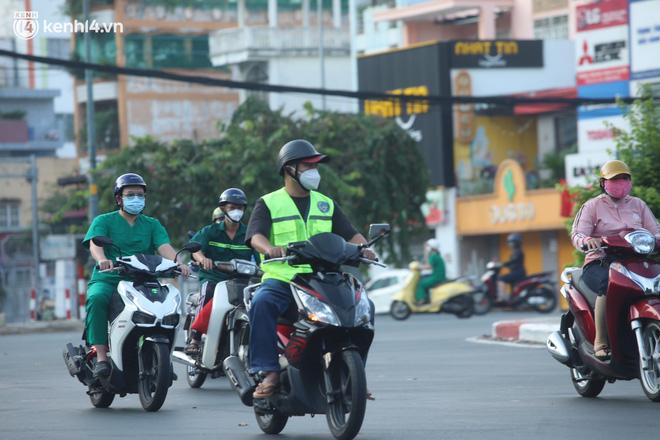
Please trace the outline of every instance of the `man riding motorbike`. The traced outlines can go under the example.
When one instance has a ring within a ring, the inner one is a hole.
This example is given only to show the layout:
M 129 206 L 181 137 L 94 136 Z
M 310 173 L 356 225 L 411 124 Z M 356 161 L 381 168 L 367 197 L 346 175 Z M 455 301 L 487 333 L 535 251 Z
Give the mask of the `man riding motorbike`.
M 605 163 L 600 170 L 600 187 L 604 193 L 585 202 L 576 215 L 570 236 L 574 245 L 579 251 L 591 251 L 585 256 L 582 278 L 589 288 L 598 294 L 594 307 L 595 325 L 594 356 L 606 362 L 611 356 L 606 325 L 605 297 L 609 280 L 609 267 L 612 262 L 600 248 L 602 244 L 602 237 L 614 235 L 625 229 L 645 229 L 657 236 L 660 231 L 655 217 L 644 201 L 629 195 L 632 188 L 632 177 L 629 167 L 623 161 L 612 160 Z
M 426 304 L 429 300 L 429 289 L 446 281 L 446 271 L 444 259 L 442 257 L 439 250 L 439 241 L 436 239 L 428 239 L 425 244 L 425 254 L 428 264 L 422 266 L 422 269 L 432 269 L 432 274 L 423 277 L 418 283 L 415 296 L 417 304 Z
M 206 226 L 196 233 L 191 240 L 198 243 L 202 246 L 201 250 L 193 254 L 193 259 L 201 265 L 201 270 L 199 275 L 201 286 L 200 290 L 204 296 L 204 300 L 199 302 L 201 309 L 191 326 L 191 336 L 184 350 L 189 355 L 199 355 L 201 336 L 207 332 L 212 308 L 212 300 L 217 283 L 224 281 L 229 277 L 225 273 L 214 270 L 214 261 L 227 261 L 234 259 L 254 260 L 257 264 L 261 261 L 259 255 L 245 244 L 245 237 L 246 227 L 241 221 L 248 203 L 246 195 L 240 188 L 229 188 L 222 193 L 219 198 L 220 221 Z
M 278 161 L 279 174 L 283 176 L 284 186 L 278 190 L 263 196 L 257 202 L 248 224 L 246 243 L 268 258 L 284 257 L 285 248 L 289 243 L 305 240 L 314 235 L 326 232 L 332 232 L 355 244 L 366 244 L 367 240 L 353 227 L 337 204 L 330 198 L 316 191 L 321 179 L 317 165 L 328 160 L 328 156 L 319 153 L 309 141 L 298 139 L 287 143 L 279 150 Z M 255 293 L 249 314 L 251 328 L 249 349 L 250 373 L 264 372 L 266 377 L 258 385 L 253 395 L 257 399 L 270 397 L 278 387 L 280 366 L 278 362 L 276 329 L 277 319 L 289 306 L 292 297 L 289 282 L 296 274 L 312 271 L 309 266 L 292 266 L 282 262 L 264 262 L 261 267 L 264 273 L 261 285 Z M 365 258 L 375 259 L 377 255 L 370 249 L 366 248 L 361 252 Z
M 526 273 L 524 259 L 524 254 L 522 250 L 522 236 L 518 233 L 512 233 L 507 236 L 507 243 L 511 250 L 511 255 L 510 259 L 502 264 L 503 267 L 507 267 L 510 272 L 499 277 L 498 282 L 498 301 L 505 301 L 508 299 L 511 287 L 526 277 Z
M 120 176 L 116 179 L 114 187 L 114 197 L 119 209 L 96 217 L 92 222 L 82 244 L 89 248 L 92 257 L 97 262 L 87 288 L 85 332 L 87 342 L 96 349 L 97 361 L 94 371 L 95 377 L 107 377 L 112 370 L 107 358 L 108 344 L 108 310 L 111 298 L 123 276 L 110 272 L 102 272 L 113 268 L 113 261 L 120 255 L 114 246 L 104 249 L 91 241 L 94 237 L 103 236 L 111 238 L 114 244 L 126 255 L 159 253 L 163 257 L 174 261 L 177 253 L 170 244 L 169 237 L 165 229 L 157 219 L 143 215 L 147 186 L 143 178 L 138 174 L 128 173 Z M 185 265 L 179 265 L 183 276 L 189 275 L 189 268 Z

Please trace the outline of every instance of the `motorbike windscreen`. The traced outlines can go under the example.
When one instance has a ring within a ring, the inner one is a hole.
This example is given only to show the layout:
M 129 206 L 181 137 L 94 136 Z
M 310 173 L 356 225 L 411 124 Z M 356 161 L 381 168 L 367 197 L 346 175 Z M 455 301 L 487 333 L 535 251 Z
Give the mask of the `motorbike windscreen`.
M 359 256 L 359 250 L 357 246 L 351 243 L 347 243 L 341 236 L 333 233 L 322 233 L 313 236 L 306 242 L 304 247 L 300 250 L 301 255 L 306 258 L 316 260 L 320 263 L 325 263 L 332 266 L 338 266 L 348 260 L 355 259 Z

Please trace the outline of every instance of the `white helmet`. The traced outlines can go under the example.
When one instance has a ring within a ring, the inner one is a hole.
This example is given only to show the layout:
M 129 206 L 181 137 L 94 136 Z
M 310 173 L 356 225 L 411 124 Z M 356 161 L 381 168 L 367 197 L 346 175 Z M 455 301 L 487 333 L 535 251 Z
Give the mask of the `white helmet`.
M 433 238 L 426 241 L 426 245 L 430 248 L 439 251 L 439 246 L 440 244 L 438 240 L 434 238 Z

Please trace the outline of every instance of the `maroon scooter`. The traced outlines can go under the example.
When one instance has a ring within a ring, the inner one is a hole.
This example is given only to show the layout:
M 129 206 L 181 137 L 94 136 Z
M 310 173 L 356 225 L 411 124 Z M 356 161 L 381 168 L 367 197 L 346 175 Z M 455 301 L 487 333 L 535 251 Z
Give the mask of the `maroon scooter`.
M 612 355 L 610 361 L 601 361 L 595 357 L 593 344 L 595 336 L 594 307 L 596 295 L 583 281 L 581 268 L 568 268 L 563 271 L 561 293 L 568 300 L 569 309 L 561 318 L 560 329 L 549 336 L 546 345 L 549 352 L 557 360 L 570 368 L 570 376 L 577 393 L 584 397 L 596 397 L 602 390 L 606 382 L 613 383 L 617 380 L 630 380 L 638 378 L 647 397 L 654 402 L 660 402 L 660 264 L 652 256 L 657 253 L 658 239 L 646 230 L 626 230 L 617 235 L 602 238 L 604 244 L 601 248 L 612 262 L 609 269 L 609 283 L 606 295 L 606 315 L 609 340 Z

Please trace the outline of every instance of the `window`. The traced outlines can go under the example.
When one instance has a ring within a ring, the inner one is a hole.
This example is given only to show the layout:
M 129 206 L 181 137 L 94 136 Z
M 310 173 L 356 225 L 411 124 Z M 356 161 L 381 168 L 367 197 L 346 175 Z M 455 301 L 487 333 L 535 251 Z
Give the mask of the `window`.
M 19 213 L 20 201 L 16 200 L 0 200 L 0 230 L 12 229 L 16 229 L 20 227 L 19 217 Z
M 534 20 L 534 35 L 536 39 L 568 39 L 569 34 L 568 31 L 568 15 L 561 15 L 559 16 L 547 17 L 545 18 Z

